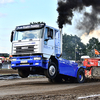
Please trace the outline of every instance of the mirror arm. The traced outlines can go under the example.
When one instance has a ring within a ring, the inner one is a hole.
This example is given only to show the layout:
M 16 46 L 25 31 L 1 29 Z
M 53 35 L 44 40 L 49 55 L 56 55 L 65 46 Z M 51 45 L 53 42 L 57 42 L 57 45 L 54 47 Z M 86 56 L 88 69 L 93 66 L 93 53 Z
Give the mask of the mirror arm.
M 50 39 L 46 39 L 43 41 L 48 41 Z

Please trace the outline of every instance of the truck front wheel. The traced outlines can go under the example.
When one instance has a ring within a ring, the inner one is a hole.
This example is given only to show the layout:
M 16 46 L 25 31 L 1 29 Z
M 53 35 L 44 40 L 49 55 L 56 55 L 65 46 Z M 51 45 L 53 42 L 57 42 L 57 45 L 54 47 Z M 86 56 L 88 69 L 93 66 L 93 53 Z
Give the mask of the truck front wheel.
M 29 75 L 29 69 L 18 69 L 18 73 L 21 78 L 27 78 Z
M 77 73 L 77 79 L 76 79 L 78 83 L 84 83 L 85 79 L 85 76 L 84 69 L 79 69 Z
M 48 76 L 50 79 L 54 79 L 57 75 L 57 67 L 55 63 L 51 62 L 48 66 L 48 71 L 47 69 Z

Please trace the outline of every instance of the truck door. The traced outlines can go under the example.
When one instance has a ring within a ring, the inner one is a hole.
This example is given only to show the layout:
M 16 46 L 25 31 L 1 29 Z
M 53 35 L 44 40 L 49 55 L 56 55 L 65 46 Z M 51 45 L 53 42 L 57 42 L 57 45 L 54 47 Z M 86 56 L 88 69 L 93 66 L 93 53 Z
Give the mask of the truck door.
M 52 28 L 46 27 L 45 29 L 44 36 L 44 40 L 43 53 L 44 56 L 49 58 L 51 55 L 54 55 L 54 35 L 53 37 L 54 33 L 53 35 L 54 31 Z

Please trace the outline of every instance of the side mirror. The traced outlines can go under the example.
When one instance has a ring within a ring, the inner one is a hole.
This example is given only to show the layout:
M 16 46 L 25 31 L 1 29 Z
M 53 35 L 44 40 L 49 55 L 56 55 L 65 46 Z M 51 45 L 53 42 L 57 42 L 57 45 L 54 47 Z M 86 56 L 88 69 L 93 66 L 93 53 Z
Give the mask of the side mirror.
M 12 42 L 13 41 L 13 37 L 14 31 L 11 32 L 11 37 L 10 41 Z

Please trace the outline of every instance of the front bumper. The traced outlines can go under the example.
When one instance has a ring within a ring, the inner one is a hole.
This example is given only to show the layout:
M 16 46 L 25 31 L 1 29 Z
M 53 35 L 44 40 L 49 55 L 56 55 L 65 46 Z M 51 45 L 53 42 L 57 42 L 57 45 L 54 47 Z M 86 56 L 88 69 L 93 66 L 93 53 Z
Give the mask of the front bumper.
M 12 59 L 16 59 L 16 61 L 11 61 L 11 68 L 16 69 L 20 67 L 20 68 L 23 67 L 42 67 L 42 61 L 43 63 L 42 58 L 42 56 L 26 56 L 22 57 L 12 57 Z M 34 57 L 40 57 L 42 59 L 38 60 L 34 60 Z

